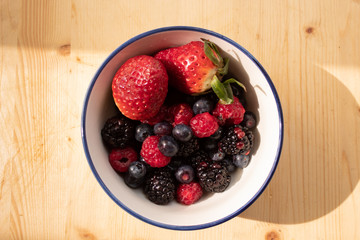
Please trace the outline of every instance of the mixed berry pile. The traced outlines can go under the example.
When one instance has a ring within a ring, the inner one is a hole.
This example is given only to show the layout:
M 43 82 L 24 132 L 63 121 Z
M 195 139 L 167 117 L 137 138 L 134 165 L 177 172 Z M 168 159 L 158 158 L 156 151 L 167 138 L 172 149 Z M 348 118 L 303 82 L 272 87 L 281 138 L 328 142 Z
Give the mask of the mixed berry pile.
M 256 118 L 253 112 L 246 111 L 245 87 L 233 78 L 222 80 L 227 76 L 228 60 L 221 57 L 216 45 L 207 40 L 203 39 L 182 46 L 163 50 L 152 56 L 141 55 L 131 58 L 121 66 L 115 75 L 112 84 L 113 97 L 119 112 L 104 123 L 101 134 L 104 143 L 109 151 L 109 162 L 113 169 L 121 176 L 129 188 L 142 188 L 146 197 L 156 204 L 164 205 L 174 200 L 186 205 L 193 204 L 208 192 L 220 193 L 226 190 L 231 181 L 231 174 L 238 169 L 246 168 L 250 161 L 254 138 L 253 130 L 256 126 Z

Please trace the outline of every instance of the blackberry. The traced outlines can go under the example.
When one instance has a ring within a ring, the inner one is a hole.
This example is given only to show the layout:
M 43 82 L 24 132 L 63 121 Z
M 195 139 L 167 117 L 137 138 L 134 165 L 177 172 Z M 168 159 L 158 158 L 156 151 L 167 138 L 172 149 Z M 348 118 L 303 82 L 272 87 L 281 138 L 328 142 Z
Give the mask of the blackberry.
M 211 137 L 209 138 L 205 138 L 201 139 L 200 145 L 203 150 L 208 151 L 215 151 L 219 149 L 218 146 L 218 144 L 219 140 L 211 139 Z
M 246 153 L 251 150 L 251 149 L 253 145 L 253 133 L 245 127 L 243 127 L 239 125 L 234 125 L 236 126 L 229 127 L 227 131 L 226 130 L 225 135 L 220 141 L 220 150 L 229 155 L 235 155 L 240 153 Z
M 229 185 L 231 180 L 231 177 L 227 169 L 224 164 L 210 160 L 206 161 L 203 161 L 199 163 L 198 162 L 197 171 L 197 175 L 200 184 L 205 191 L 218 193 L 219 192 L 224 192 Z
M 114 116 L 116 117 L 109 118 L 105 123 L 101 131 L 101 135 L 103 140 L 106 144 L 108 146 L 111 148 L 124 148 L 129 145 L 133 142 L 134 138 L 135 127 L 133 121 L 129 119 L 124 116 Z
M 210 158 L 208 153 L 202 150 L 201 150 L 197 152 L 190 157 L 188 159 L 188 164 L 190 164 L 194 169 L 198 169 L 197 168 L 201 162 L 205 162 L 212 161 Z
M 189 141 L 185 142 L 178 142 L 179 148 L 177 153 L 176 156 L 183 157 L 187 157 L 191 156 L 194 152 L 198 151 L 200 147 L 198 138 L 192 137 Z
M 175 189 L 175 180 L 172 173 L 171 173 L 170 169 L 166 168 L 159 168 L 154 171 L 147 176 L 144 187 L 144 191 L 148 199 L 154 203 L 160 205 L 166 205 L 174 199 L 176 190 Z

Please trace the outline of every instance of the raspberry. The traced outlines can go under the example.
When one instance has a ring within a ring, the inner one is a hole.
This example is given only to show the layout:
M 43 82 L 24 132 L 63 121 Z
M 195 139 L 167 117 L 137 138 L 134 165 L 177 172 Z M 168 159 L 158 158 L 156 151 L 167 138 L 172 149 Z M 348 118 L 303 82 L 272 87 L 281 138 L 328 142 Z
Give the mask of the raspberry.
M 180 103 L 182 104 L 173 105 L 173 106 L 169 108 L 169 112 L 170 116 L 173 121 L 173 126 L 175 126 L 179 124 L 182 124 L 189 125 L 189 123 L 194 114 L 193 113 L 192 109 L 189 105 L 185 103 Z
M 130 164 L 135 161 L 137 160 L 137 154 L 133 148 L 127 147 L 128 148 L 120 149 L 114 149 L 110 152 L 109 156 L 109 160 L 110 164 L 115 171 L 120 172 L 127 172 Z
M 168 109 L 167 108 L 165 105 L 162 105 L 158 113 L 153 117 L 145 120 L 141 120 L 142 123 L 146 123 L 152 126 L 154 126 L 156 124 L 161 122 L 166 118 Z
M 147 163 L 152 167 L 160 168 L 165 166 L 170 162 L 171 158 L 166 156 L 162 154 L 158 148 L 158 144 L 160 139 L 160 136 L 151 136 L 147 138 L 146 138 L 142 145 L 141 152 L 140 150 L 140 155 L 142 156 L 146 163 Z
M 234 97 L 234 99 L 233 103 L 229 104 L 222 104 L 219 102 L 217 103 L 215 108 L 213 111 L 213 115 L 217 118 L 220 125 L 231 125 L 240 124 L 242 121 L 244 116 L 245 110 L 244 108 L 237 97 Z
M 192 118 L 190 122 L 190 126 L 193 131 L 195 136 L 199 138 L 209 137 L 216 132 L 219 127 L 218 122 L 217 124 L 216 118 L 207 112 L 204 113 L 196 115 Z
M 193 182 L 186 184 L 187 183 L 181 184 L 179 185 L 177 189 L 177 200 L 178 202 L 186 205 L 190 205 L 196 202 L 202 197 L 203 193 L 203 191 L 199 183 L 195 182 Z

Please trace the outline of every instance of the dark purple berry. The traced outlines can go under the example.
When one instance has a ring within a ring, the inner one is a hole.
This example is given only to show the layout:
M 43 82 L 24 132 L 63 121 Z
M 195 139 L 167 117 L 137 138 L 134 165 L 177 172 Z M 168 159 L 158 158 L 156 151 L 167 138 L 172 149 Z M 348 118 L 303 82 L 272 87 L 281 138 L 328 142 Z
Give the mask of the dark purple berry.
M 235 171 L 237 167 L 234 165 L 233 161 L 228 158 L 224 158 L 222 162 L 224 166 L 225 166 L 229 173 L 231 173 Z
M 192 109 L 193 109 L 194 114 L 200 114 L 206 112 L 211 112 L 213 110 L 214 106 L 214 104 L 210 99 L 206 98 L 201 98 L 195 102 Z
M 217 131 L 212 135 L 208 138 L 210 138 L 216 140 L 220 139 L 222 136 L 223 132 L 223 128 L 221 127 L 219 127 Z
M 243 106 L 244 107 L 246 108 L 247 103 L 245 97 L 245 90 L 243 88 L 236 84 L 232 84 L 231 86 L 234 97 L 235 95 L 239 100 L 239 101 Z
M 247 111 L 244 113 L 244 117 L 242 123 L 241 121 L 241 125 L 249 129 L 250 130 L 254 129 L 256 126 L 257 122 L 256 117 L 254 113 L 249 111 Z
M 126 147 L 132 143 L 134 139 L 134 131 L 135 129 L 134 122 L 127 118 L 121 115 L 122 116 L 116 116 L 108 119 L 105 123 L 101 131 L 101 135 L 103 140 L 108 147 L 113 148 L 124 148 Z
M 173 173 L 174 172 L 182 165 L 183 165 L 183 159 L 182 157 L 178 157 L 174 156 L 176 157 L 172 157 L 170 162 L 166 167 L 170 169 Z
M 206 151 L 210 151 L 217 150 L 218 148 L 218 141 L 213 139 L 207 138 L 203 138 L 201 142 L 201 147 Z
M 127 172 L 124 178 L 125 183 L 128 187 L 133 188 L 135 189 L 140 187 L 142 186 L 144 182 L 144 178 L 135 178 L 133 177 L 128 173 Z
M 135 137 L 137 141 L 142 142 L 148 137 L 152 135 L 153 135 L 153 131 L 152 127 L 149 124 L 143 123 L 137 126 L 136 125 L 135 133 Z
M 144 163 L 140 161 L 135 161 L 130 164 L 128 170 L 130 176 L 136 178 L 143 178 L 145 176 L 146 172 L 146 167 Z
M 225 157 L 225 153 L 220 151 L 216 151 L 214 152 L 210 152 L 209 156 L 211 160 L 216 161 L 220 161 L 224 159 Z
M 171 135 L 173 126 L 168 122 L 161 122 L 154 125 L 154 133 L 159 136 L 170 135 Z
M 139 159 L 139 161 L 143 163 L 146 168 L 146 172 L 148 173 L 152 171 L 153 170 L 155 169 L 153 168 L 146 162 L 142 156 L 140 156 Z
M 238 167 L 239 168 L 246 168 L 248 165 L 250 161 L 250 156 L 248 155 L 238 154 L 233 156 L 233 161 L 234 165 Z
M 181 183 L 189 183 L 193 180 L 195 175 L 194 172 L 193 168 L 189 165 L 182 165 L 184 166 L 180 166 L 175 173 L 175 178 Z
M 147 168 L 145 164 L 141 161 L 135 161 L 130 164 L 128 171 L 125 176 L 124 179 L 125 182 L 127 186 L 128 186 L 131 188 L 138 188 L 142 186 L 147 172 Z
M 192 138 L 193 134 L 193 133 L 190 127 L 184 124 L 179 124 L 175 126 L 172 131 L 172 134 L 174 138 L 180 141 L 185 142 L 189 141 Z
M 161 153 L 169 157 L 175 156 L 178 151 L 179 147 L 176 141 L 173 137 L 169 136 L 162 136 L 159 141 L 158 143 L 158 147 Z

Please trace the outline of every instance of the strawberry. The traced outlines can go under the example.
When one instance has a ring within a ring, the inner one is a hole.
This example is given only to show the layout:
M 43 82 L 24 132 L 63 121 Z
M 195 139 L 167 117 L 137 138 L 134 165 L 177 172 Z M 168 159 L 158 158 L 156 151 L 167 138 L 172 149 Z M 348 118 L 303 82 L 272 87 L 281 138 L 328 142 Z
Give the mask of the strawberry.
M 158 60 L 150 56 L 140 55 L 129 59 L 120 67 L 113 78 L 112 87 L 113 96 L 115 103 L 124 116 L 134 120 L 145 120 L 154 117 L 159 111 L 165 99 L 168 88 L 168 76 L 164 65 Z
M 152 117 L 145 120 L 141 120 L 142 123 L 146 123 L 152 126 L 154 126 L 156 124 L 161 122 L 166 119 L 166 118 L 168 114 L 168 110 L 167 106 L 163 105 L 162 105 L 160 109 L 156 115 Z
M 216 74 L 218 78 L 220 78 L 227 73 L 228 65 L 228 60 L 221 57 L 215 44 L 202 38 L 203 41 L 193 41 L 185 45 L 180 46 L 163 50 L 157 53 L 154 57 L 162 62 L 165 66 L 169 75 L 169 83 L 180 91 L 186 94 L 197 94 L 205 92 L 211 88 L 211 82 Z

